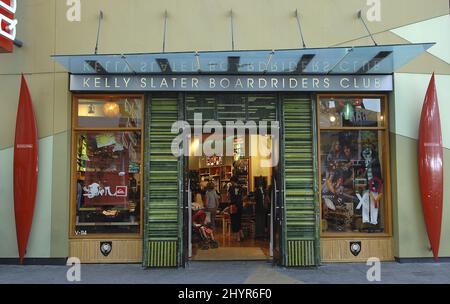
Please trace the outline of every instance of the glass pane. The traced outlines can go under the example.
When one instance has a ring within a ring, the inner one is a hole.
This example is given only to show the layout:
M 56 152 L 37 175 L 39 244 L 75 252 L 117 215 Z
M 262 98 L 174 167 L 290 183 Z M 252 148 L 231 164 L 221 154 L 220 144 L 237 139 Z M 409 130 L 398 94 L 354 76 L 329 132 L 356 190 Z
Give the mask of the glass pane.
M 384 107 L 385 107 L 384 103 L 380 97 L 369 97 L 365 98 L 361 97 L 342 97 L 336 98 L 328 97 L 326 98 L 321 98 L 320 107 L 320 125 L 322 128 L 343 127 L 381 127 L 385 126 Z
M 104 233 L 140 233 L 140 212 L 141 206 L 140 191 L 141 140 L 141 132 L 108 132 L 104 133 L 86 132 L 77 135 L 76 164 L 77 169 L 76 194 L 76 210 L 75 235 L 86 235 Z
M 227 121 L 246 121 L 246 100 L 245 96 L 241 95 L 230 95 L 224 94 L 226 95 L 221 95 L 217 96 L 217 120 L 225 126 Z
M 376 46 L 321 48 L 315 49 L 266 50 L 244 51 L 222 51 L 159 53 L 114 55 L 57 55 L 52 58 L 73 74 L 105 74 L 168 73 L 227 73 L 231 74 L 242 73 L 266 73 L 283 74 L 290 73 L 303 74 L 391 74 L 433 46 L 433 42 L 423 44 L 405 44 Z
M 322 226 L 324 232 L 353 232 L 380 233 L 384 232 L 384 198 L 382 153 L 383 149 L 383 132 L 375 131 L 359 131 L 321 131 L 321 179 L 322 191 L 321 195 L 322 209 Z
M 111 99 L 107 100 L 95 99 L 78 99 L 78 127 L 97 128 L 140 128 L 142 123 L 141 121 L 142 113 L 142 101 L 138 98 L 124 98 L 120 99 Z
M 347 55 L 328 72 L 332 74 L 389 74 L 394 72 L 433 46 L 432 42 L 423 44 L 415 44 L 372 46 L 364 46 L 351 48 Z
M 208 121 L 212 120 L 216 120 L 216 107 L 215 96 L 203 95 L 187 95 L 186 98 L 186 112 L 187 120 L 192 127 L 195 123 L 195 119 L 202 119 L 202 125 Z

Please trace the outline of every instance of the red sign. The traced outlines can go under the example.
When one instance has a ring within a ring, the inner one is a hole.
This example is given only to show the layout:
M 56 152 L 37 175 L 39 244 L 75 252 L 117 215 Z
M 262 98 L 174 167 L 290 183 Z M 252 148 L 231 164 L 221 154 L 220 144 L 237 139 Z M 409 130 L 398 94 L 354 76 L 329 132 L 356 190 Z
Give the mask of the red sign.
M 0 0 L 0 53 L 11 53 L 13 50 L 13 44 L 16 37 L 16 32 L 17 32 L 16 28 L 18 21 L 14 17 L 17 7 L 17 0 Z
M 128 195 L 129 175 L 129 161 L 128 150 L 125 150 L 113 152 L 115 146 L 114 144 L 98 148 L 101 142 L 99 137 L 97 141 L 97 149 L 89 155 L 89 159 L 86 163 L 86 170 L 83 191 L 84 201 L 86 206 L 103 206 L 107 205 L 114 206 L 127 206 L 129 203 Z

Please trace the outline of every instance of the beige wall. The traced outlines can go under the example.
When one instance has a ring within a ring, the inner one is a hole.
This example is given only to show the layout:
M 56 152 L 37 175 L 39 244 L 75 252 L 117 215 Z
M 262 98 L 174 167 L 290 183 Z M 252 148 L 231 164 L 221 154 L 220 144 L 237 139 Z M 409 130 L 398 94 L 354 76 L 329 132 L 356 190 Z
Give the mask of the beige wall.
M 308 47 L 326 47 L 336 45 L 370 44 L 365 30 L 355 14 L 360 8 L 367 10 L 366 0 L 323 0 L 319 2 L 312 0 L 251 0 L 247 1 L 231 0 L 212 1 L 208 0 L 192 0 L 188 1 L 174 0 L 159 1 L 153 0 L 81 0 L 81 22 L 69 22 L 66 18 L 68 7 L 63 0 L 20 0 L 18 11 L 18 38 L 24 42 L 24 48 L 16 48 L 13 54 L 0 54 L 0 96 L 2 103 L 10 106 L 7 110 L 0 112 L 0 149 L 11 146 L 17 103 L 20 73 L 26 73 L 35 105 L 40 138 L 67 130 L 69 125 L 65 111 L 67 102 L 67 80 L 63 69 L 49 58 L 54 54 L 93 54 L 95 45 L 99 9 L 104 10 L 104 20 L 101 30 L 99 53 L 160 52 L 162 47 L 164 9 L 168 11 L 168 23 L 166 51 L 217 50 L 231 49 L 231 41 L 229 11 L 234 9 L 235 49 L 268 49 L 297 48 L 301 46 L 294 10 L 299 9 L 305 38 Z M 401 26 L 448 14 L 448 0 L 397 0 L 382 2 L 382 22 L 368 22 L 379 43 L 406 41 L 387 31 Z
M 231 41 L 229 11 L 234 9 L 235 49 L 270 49 L 297 48 L 301 46 L 294 10 L 299 10 L 307 47 L 325 47 L 339 45 L 362 45 L 371 43 L 363 26 L 357 18 L 355 13 L 362 8 L 366 10 L 366 0 L 245 0 L 167 0 L 163 1 L 149 0 L 81 0 L 82 7 L 81 22 L 69 22 L 66 18 L 67 7 L 65 0 L 19 0 L 18 5 L 18 38 L 24 42 L 24 47 L 15 49 L 14 54 L 0 54 L 0 104 L 4 106 L 0 112 L 0 152 L 12 148 L 20 82 L 20 73 L 25 73 L 29 84 L 35 110 L 40 138 L 53 137 L 53 175 L 48 182 L 52 183 L 52 228 L 49 236 L 52 240 L 52 257 L 66 254 L 67 230 L 66 224 L 68 209 L 67 196 L 69 168 L 64 165 L 68 158 L 70 131 L 70 98 L 67 73 L 49 58 L 54 54 L 92 54 L 95 46 L 98 12 L 101 8 L 105 15 L 101 31 L 99 53 L 158 52 L 162 50 L 163 25 L 164 9 L 168 11 L 168 25 L 166 51 L 219 50 L 231 50 Z M 408 42 L 408 38 L 389 30 L 448 14 L 448 0 L 392 0 L 382 2 L 382 22 L 368 22 L 379 44 Z M 425 54 L 400 71 L 406 73 L 429 73 L 434 70 L 443 75 L 450 75 L 450 64 L 435 55 Z M 14 228 L 3 226 L 5 214 L 0 214 L 0 230 Z M 411 176 L 404 176 L 412 181 L 416 178 L 416 172 Z M 406 168 L 399 165 L 396 170 L 401 173 Z M 12 205 L 9 197 L 2 203 Z M 418 255 L 422 255 L 421 251 L 415 251 Z

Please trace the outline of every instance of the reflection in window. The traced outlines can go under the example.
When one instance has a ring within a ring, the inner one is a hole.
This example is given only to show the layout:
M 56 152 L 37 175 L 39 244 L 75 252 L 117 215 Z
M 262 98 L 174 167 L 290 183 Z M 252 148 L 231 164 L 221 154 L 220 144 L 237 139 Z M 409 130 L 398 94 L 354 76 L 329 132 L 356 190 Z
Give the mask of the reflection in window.
M 384 193 L 382 167 L 382 141 L 383 131 L 356 130 L 354 131 L 321 131 L 321 152 L 320 159 L 321 163 L 322 203 L 322 226 L 324 232 L 384 232 Z
M 384 104 L 382 103 L 380 98 L 350 98 L 342 97 L 340 98 L 322 98 L 320 104 L 320 125 L 322 128 L 343 127 L 384 127 Z
M 117 128 L 121 127 L 126 128 L 140 128 L 141 124 L 142 108 L 141 99 L 126 98 L 122 99 L 99 100 L 91 99 L 79 99 L 78 104 L 78 127 L 101 128 Z
M 76 172 L 77 176 L 76 185 L 76 211 L 75 234 L 80 235 L 103 233 L 140 233 L 140 187 L 141 137 L 140 132 L 84 132 L 77 135 L 76 164 Z

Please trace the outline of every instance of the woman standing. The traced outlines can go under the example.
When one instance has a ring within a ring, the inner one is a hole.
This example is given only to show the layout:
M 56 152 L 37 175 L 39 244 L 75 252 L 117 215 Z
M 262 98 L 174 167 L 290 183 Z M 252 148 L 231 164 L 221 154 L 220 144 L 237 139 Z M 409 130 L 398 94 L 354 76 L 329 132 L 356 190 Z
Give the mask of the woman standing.
M 241 220 L 243 208 L 243 191 L 242 187 L 238 183 L 238 177 L 234 176 L 230 178 L 231 185 L 229 189 L 230 207 L 231 230 L 236 237 L 236 239 L 239 243 L 243 237 L 243 233 L 241 225 Z

